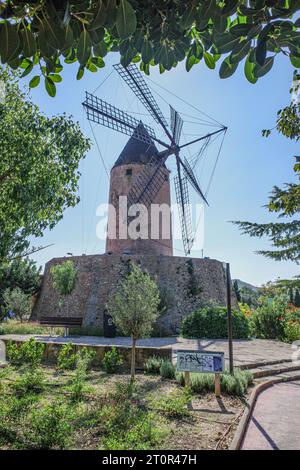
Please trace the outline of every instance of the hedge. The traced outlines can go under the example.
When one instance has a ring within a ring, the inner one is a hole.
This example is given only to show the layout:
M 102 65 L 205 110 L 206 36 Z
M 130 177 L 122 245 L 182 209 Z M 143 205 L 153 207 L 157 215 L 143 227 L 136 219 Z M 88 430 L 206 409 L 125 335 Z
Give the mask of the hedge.
M 202 308 L 194 312 L 183 320 L 181 326 L 181 333 L 183 337 L 190 338 L 227 338 L 228 334 L 227 315 L 227 309 L 224 307 L 205 307 L 207 308 Z M 233 338 L 245 339 L 249 337 L 250 332 L 249 321 L 244 314 L 237 310 L 232 310 Z

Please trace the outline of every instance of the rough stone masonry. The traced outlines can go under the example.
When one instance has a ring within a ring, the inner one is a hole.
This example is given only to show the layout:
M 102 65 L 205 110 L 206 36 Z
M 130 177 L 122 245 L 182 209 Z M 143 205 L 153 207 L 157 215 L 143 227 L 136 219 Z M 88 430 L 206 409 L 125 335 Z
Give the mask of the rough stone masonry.
M 157 283 L 160 289 L 161 301 L 160 308 L 162 312 L 154 329 L 154 335 L 170 335 L 178 333 L 182 319 L 200 307 L 214 302 L 220 305 L 226 305 L 226 282 L 223 264 L 217 260 L 179 257 L 147 255 L 123 255 L 103 254 L 53 259 L 46 264 L 42 288 L 33 312 L 33 317 L 39 320 L 41 316 L 66 316 L 65 306 L 59 306 L 59 297 L 52 284 L 50 269 L 52 265 L 72 259 L 78 271 L 76 286 L 68 301 L 69 307 L 69 315 L 73 317 L 79 317 L 83 319 L 83 326 L 87 327 L 91 326 L 99 328 L 99 332 L 103 331 L 103 317 L 109 296 L 120 284 L 129 271 L 130 262 L 140 265 L 142 269 L 146 270 Z

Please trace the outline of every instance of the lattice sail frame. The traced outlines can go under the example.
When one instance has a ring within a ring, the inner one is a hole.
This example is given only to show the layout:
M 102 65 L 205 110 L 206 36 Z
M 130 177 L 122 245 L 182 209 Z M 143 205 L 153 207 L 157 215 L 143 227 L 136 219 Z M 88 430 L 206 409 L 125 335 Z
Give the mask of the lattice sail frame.
M 121 64 L 116 64 L 112 67 L 114 67 L 121 77 L 139 99 L 148 111 L 158 124 L 164 124 L 167 128 L 168 124 L 160 109 L 149 88 L 136 65 L 135 64 L 131 64 L 124 68 Z
M 86 98 L 83 104 L 86 110 L 88 120 L 133 137 L 149 144 L 153 144 L 152 140 L 149 136 L 156 139 L 155 131 L 149 126 L 145 124 L 140 120 L 134 118 L 125 112 L 90 93 L 86 92 Z M 147 132 L 142 132 L 139 128 L 141 122 Z

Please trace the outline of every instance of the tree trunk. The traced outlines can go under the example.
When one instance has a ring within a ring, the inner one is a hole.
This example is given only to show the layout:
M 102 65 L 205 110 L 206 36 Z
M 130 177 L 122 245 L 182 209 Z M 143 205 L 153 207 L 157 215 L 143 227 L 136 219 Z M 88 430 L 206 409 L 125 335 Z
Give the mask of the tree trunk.
M 136 339 L 132 337 L 132 348 L 131 365 L 131 383 L 133 383 L 135 379 L 135 361 L 136 343 Z

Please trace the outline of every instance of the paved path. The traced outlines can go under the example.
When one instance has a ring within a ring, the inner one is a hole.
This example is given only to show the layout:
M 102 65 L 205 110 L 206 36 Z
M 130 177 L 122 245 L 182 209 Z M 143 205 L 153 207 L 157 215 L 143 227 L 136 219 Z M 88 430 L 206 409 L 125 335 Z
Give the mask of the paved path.
M 243 450 L 300 450 L 300 381 L 293 382 L 279 383 L 267 389 L 259 395 L 242 447 Z
M 291 345 L 277 341 L 256 339 L 254 340 L 234 340 L 234 356 L 235 366 L 250 366 L 259 363 L 282 361 L 287 361 L 291 360 L 293 351 Z M 209 351 L 223 351 L 225 354 L 225 359 L 228 363 L 228 344 L 226 340 L 185 339 L 180 337 L 169 337 L 165 338 L 150 338 L 139 340 L 136 345 L 144 347 L 171 348 L 175 351 L 178 349 L 197 349 Z M 63 337 L 53 337 L 38 335 L 6 335 L 0 336 L 0 340 L 5 339 L 25 340 L 32 336 L 34 336 L 39 340 L 45 342 L 65 343 L 70 342 L 86 345 L 101 346 L 105 345 L 130 347 L 131 343 L 130 338 L 124 337 L 108 338 L 88 336 L 77 336 L 65 338 Z

